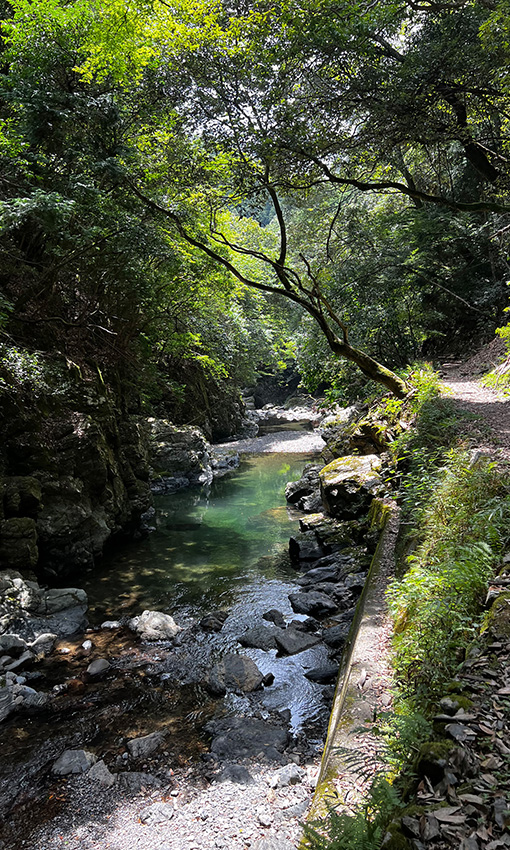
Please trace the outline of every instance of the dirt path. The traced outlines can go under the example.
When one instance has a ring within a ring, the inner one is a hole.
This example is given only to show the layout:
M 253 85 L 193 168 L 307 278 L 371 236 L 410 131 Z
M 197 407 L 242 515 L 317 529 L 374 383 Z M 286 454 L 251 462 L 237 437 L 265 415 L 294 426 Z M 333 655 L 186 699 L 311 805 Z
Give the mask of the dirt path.
M 510 397 L 505 397 L 502 392 L 482 386 L 479 380 L 482 374 L 498 363 L 502 352 L 500 340 L 496 340 L 464 363 L 445 363 L 442 367 L 444 378 L 442 383 L 463 411 L 476 417 L 467 422 L 464 430 L 466 437 L 477 449 L 492 454 L 506 461 L 510 461 Z

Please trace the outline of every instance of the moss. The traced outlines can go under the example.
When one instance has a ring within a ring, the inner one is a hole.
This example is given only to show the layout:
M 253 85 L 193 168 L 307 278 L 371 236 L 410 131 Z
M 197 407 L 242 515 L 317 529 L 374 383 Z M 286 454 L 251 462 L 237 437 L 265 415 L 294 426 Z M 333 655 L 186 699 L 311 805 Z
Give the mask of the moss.
M 494 602 L 491 608 L 487 614 L 481 630 L 482 634 L 487 632 L 495 638 L 510 638 L 510 590 L 500 594 Z
M 376 477 L 381 467 L 381 462 L 379 458 L 374 455 L 362 456 L 354 456 L 352 455 L 339 458 L 326 466 L 320 471 L 320 478 L 324 487 L 334 486 L 338 483 L 354 477 L 361 487 L 365 482 L 372 481 Z
M 445 692 L 449 694 L 453 694 L 457 695 L 464 691 L 466 687 L 465 683 L 461 682 L 457 680 L 452 680 L 446 684 L 445 688 Z M 457 696 L 454 697 L 457 699 Z
M 450 753 L 455 747 L 454 742 L 442 739 L 425 742 L 420 746 L 417 758 L 419 760 L 427 758 L 432 761 L 437 761 L 441 759 L 447 759 Z
M 381 847 L 385 850 L 410 850 L 411 845 L 407 839 L 403 834 L 399 823 L 393 820 L 389 825 Z
M 467 711 L 473 707 L 473 700 L 466 696 L 460 694 L 455 696 L 455 701 L 459 707 Z

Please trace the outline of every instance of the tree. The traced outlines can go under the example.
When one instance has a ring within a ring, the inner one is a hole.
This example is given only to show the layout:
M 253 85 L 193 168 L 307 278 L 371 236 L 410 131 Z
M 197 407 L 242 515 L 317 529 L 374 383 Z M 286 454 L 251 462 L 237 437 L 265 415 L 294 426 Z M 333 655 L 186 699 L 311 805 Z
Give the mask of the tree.
M 83 2 L 64 7 L 55 0 L 13 0 L 15 17 L 5 30 L 13 53 L 27 43 L 26 22 L 48 33 L 48 22 L 80 10 L 86 17 L 74 70 L 80 86 L 106 87 L 115 106 L 126 114 L 119 143 L 109 149 L 105 181 L 126 206 L 150 212 L 152 228 L 170 245 L 170 231 L 247 287 L 294 302 L 313 318 L 334 354 L 345 357 L 400 396 L 407 391 L 403 381 L 351 342 L 345 305 L 333 298 L 339 272 L 337 234 L 344 209 L 365 195 L 395 195 L 407 203 L 410 217 L 426 205 L 476 216 L 507 213 L 506 90 L 498 84 L 508 48 L 502 37 L 495 44 L 478 36 L 491 20 L 491 10 L 474 0 L 458 3 L 368 4 L 354 0 L 311 0 L 273 5 L 177 0 L 129 6 L 110 0 L 98 7 Z M 317 216 L 317 246 L 304 250 L 291 210 L 300 205 L 313 207 L 325 186 L 330 193 L 329 207 Z M 412 269 L 403 255 L 394 275 L 413 275 L 414 287 L 423 286 L 423 268 Z M 253 221 L 249 232 L 241 225 L 248 217 Z

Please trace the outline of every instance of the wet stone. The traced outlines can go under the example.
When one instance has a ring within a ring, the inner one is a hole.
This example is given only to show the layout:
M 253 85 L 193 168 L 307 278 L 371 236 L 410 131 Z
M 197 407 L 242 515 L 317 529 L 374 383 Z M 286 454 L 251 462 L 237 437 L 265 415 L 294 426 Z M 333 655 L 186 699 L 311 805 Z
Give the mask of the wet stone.
M 257 648 L 267 651 L 277 647 L 276 636 L 278 629 L 267 627 L 263 625 L 259 625 L 248 630 L 237 638 L 238 642 L 243 646 Z
M 133 739 L 127 742 L 127 748 L 132 758 L 137 759 L 142 758 L 146 758 L 161 746 L 165 739 L 165 736 L 163 732 L 155 732 L 148 735 Z
M 62 754 L 52 766 L 52 773 L 62 776 L 70 774 L 79 774 L 86 773 L 95 763 L 98 760 L 94 754 L 84 750 L 65 750 Z
M 294 593 L 289 595 L 289 599 L 294 612 L 310 615 L 319 618 L 323 618 L 334 613 L 338 610 L 336 604 L 325 594 L 313 591 L 307 593 Z
M 289 628 L 276 635 L 276 641 L 279 651 L 287 655 L 294 655 L 320 643 L 320 638 L 314 635 L 294 629 Z
M 277 627 L 281 628 L 285 628 L 286 622 L 282 612 L 276 609 L 271 609 L 263 614 L 262 617 L 267 621 L 274 623 Z
M 99 676 L 106 672 L 110 668 L 110 664 L 107 659 L 100 658 L 95 660 L 89 664 L 86 671 L 88 675 L 93 676 Z
M 304 673 L 305 677 L 310 681 L 320 684 L 326 685 L 335 682 L 338 675 L 338 671 L 339 669 L 338 664 L 332 664 L 328 665 L 325 665 L 321 667 L 316 667 Z
M 247 693 L 257 690 L 262 684 L 264 676 L 254 662 L 246 656 L 234 654 L 227 654 L 215 665 L 206 677 L 205 682 L 206 687 L 215 695 L 222 696 L 229 690 L 240 693 Z

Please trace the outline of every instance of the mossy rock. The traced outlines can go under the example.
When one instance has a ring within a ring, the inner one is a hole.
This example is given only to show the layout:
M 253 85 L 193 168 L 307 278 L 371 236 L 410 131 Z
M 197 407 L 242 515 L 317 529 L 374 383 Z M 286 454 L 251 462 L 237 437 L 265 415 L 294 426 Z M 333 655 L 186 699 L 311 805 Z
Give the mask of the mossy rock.
M 482 628 L 482 634 L 488 633 L 495 638 L 510 638 L 510 590 L 500 594 L 496 599 L 486 616 L 484 624 Z
M 411 844 L 402 832 L 399 822 L 393 820 L 389 825 L 381 846 L 385 850 L 411 850 Z
M 415 762 L 415 770 L 419 776 L 427 776 L 434 785 L 442 780 L 447 762 L 451 753 L 455 748 L 455 743 L 442 739 L 425 742 L 420 747 Z
M 367 512 L 374 497 L 380 494 L 382 487 L 382 481 L 380 476 L 381 462 L 377 455 L 366 455 L 364 456 L 348 456 L 337 459 L 323 468 L 319 473 L 321 488 L 321 494 L 324 506 L 329 514 L 339 519 L 351 519 L 356 518 Z
M 39 554 L 37 542 L 38 538 L 34 519 L 25 517 L 15 517 L 0 522 L 0 562 L 3 568 L 25 569 L 34 567 L 37 563 Z

